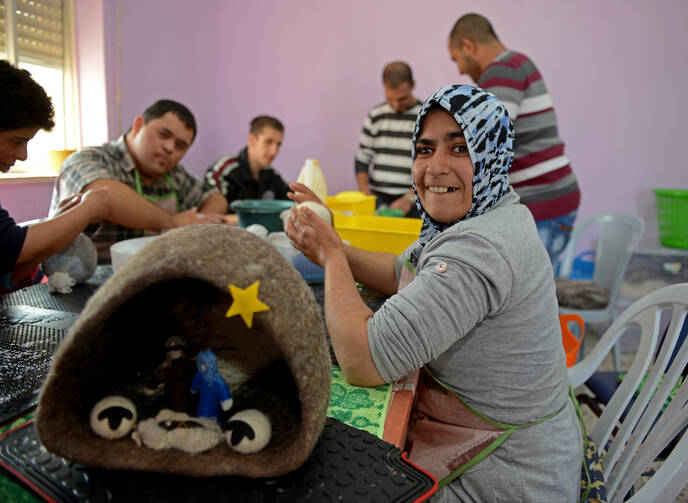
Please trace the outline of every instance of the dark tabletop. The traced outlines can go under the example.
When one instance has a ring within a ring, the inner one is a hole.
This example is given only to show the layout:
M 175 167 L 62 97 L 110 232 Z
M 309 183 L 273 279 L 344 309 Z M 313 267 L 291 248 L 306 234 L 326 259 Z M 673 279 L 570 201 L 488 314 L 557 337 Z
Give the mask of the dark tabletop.
M 37 405 L 38 392 L 48 373 L 55 350 L 91 296 L 112 274 L 112 267 L 108 265 L 97 266 L 96 273 L 86 283 L 75 286 L 70 294 L 49 293 L 47 283 L 37 284 L 0 297 L 0 425 Z M 359 292 L 366 303 L 374 312 L 384 303 L 386 296 L 359 285 Z M 324 304 L 324 284 L 311 282 L 310 287 L 323 312 Z M 330 344 L 331 361 L 337 361 Z

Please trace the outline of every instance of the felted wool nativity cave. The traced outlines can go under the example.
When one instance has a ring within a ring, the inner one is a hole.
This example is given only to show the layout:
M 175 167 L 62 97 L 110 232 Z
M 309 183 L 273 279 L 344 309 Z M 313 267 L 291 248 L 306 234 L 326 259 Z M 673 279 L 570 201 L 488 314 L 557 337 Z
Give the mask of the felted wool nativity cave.
M 40 397 L 36 425 L 40 440 L 49 451 L 87 466 L 184 474 L 194 476 L 235 475 L 254 477 L 276 477 L 298 468 L 309 456 L 324 426 L 330 390 L 330 361 L 320 310 L 311 290 L 291 264 L 269 243 L 243 230 L 219 225 L 202 225 L 171 230 L 151 242 L 120 269 L 92 296 L 60 347 Z M 161 397 L 140 392 L 165 357 L 165 343 L 172 336 L 184 337 L 191 354 L 210 348 L 218 358 L 218 367 L 230 386 L 234 402 L 231 412 L 253 408 L 266 413 L 272 424 L 272 438 L 266 447 L 256 454 L 237 454 L 223 441 L 211 449 L 193 455 L 176 449 L 155 450 L 136 444 L 130 436 L 112 441 L 98 436 L 89 427 L 89 412 L 96 402 L 109 395 L 122 395 L 136 403 L 139 419 L 154 416 L 162 407 Z M 251 324 L 241 315 L 227 317 L 234 300 L 229 285 L 246 290 L 258 281 L 257 299 L 270 309 L 251 313 Z

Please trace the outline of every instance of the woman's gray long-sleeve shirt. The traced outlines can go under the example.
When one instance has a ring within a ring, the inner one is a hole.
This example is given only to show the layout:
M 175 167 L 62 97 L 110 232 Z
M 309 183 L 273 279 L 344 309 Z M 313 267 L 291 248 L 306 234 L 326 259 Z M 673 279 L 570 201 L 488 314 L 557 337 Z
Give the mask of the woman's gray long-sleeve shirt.
M 574 501 L 578 499 L 582 453 L 581 434 L 574 408 L 568 397 L 568 385 L 552 268 L 546 251 L 539 239 L 532 216 L 526 207 L 518 203 L 518 197 L 511 189 L 493 209 L 485 214 L 454 225 L 426 244 L 417 264 L 415 279 L 385 303 L 367 323 L 370 350 L 378 372 L 388 383 L 427 363 L 435 376 L 461 396 L 471 407 L 497 421 L 520 425 L 557 411 L 568 400 L 568 406 L 558 415 L 544 422 L 518 431 L 494 452 L 444 489 L 440 496 L 448 501 L 532 502 L 537 501 Z M 397 260 L 397 278 L 405 260 L 415 243 Z

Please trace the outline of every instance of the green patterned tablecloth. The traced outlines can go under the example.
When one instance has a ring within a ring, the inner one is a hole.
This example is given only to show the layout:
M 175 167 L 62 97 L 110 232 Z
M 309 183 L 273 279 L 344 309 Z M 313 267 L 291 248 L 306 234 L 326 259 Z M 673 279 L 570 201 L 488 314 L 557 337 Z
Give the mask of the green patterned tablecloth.
M 327 415 L 356 428 L 364 430 L 382 439 L 388 406 L 392 391 L 392 385 L 388 384 L 375 387 L 363 388 L 347 384 L 342 375 L 341 369 L 337 366 L 332 366 L 332 382 L 330 400 Z

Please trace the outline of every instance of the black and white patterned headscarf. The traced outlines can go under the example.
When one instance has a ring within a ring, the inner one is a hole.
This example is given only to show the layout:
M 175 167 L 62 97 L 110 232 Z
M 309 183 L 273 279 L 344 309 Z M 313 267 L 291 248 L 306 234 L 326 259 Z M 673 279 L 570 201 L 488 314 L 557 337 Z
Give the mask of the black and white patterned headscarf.
M 480 88 L 464 85 L 451 85 L 439 89 L 426 100 L 417 118 L 413 138 L 412 158 L 416 161 L 415 146 L 424 120 L 431 107 L 438 105 L 450 113 L 462 129 L 473 166 L 473 189 L 472 204 L 465 216 L 453 222 L 438 222 L 428 215 L 421 204 L 414 181 L 414 191 L 416 195 L 416 203 L 423 221 L 419 239 L 419 245 L 412 251 L 411 261 L 415 266 L 425 244 L 439 234 L 459 221 L 466 220 L 489 211 L 508 192 L 508 173 L 513 157 L 513 147 L 514 131 L 506 109 L 496 96 Z

